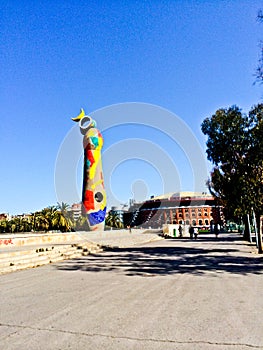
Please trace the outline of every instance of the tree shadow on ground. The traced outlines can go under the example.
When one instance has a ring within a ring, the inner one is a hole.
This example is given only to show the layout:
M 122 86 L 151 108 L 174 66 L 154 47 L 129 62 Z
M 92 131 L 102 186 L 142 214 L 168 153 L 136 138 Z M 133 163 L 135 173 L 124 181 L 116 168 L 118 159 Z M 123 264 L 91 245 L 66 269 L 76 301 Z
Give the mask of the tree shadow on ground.
M 73 271 L 78 270 L 92 272 L 104 272 L 111 271 L 129 276 L 142 276 L 146 277 L 161 276 L 176 274 L 190 274 L 198 276 L 208 274 L 212 276 L 222 273 L 227 273 L 240 275 L 259 274 L 263 274 L 263 256 L 243 254 L 237 249 L 229 248 L 208 248 L 188 246 L 180 247 L 174 247 L 167 245 L 168 246 L 150 247 L 114 248 L 109 248 L 104 252 L 64 262 L 56 265 L 56 268 L 60 270 Z

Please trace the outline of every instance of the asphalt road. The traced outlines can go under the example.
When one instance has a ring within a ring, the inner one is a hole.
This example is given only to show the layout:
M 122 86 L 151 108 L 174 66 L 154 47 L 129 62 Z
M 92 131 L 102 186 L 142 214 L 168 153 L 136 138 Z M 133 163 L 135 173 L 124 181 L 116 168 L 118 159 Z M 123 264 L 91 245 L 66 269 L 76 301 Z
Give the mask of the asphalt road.
M 204 236 L 196 241 L 173 239 L 154 242 L 129 248 L 114 249 L 95 255 L 1 276 L 0 281 L 1 294 L 0 303 L 0 349 L 27 349 L 32 350 L 85 349 L 183 349 L 206 350 L 239 349 L 263 349 L 263 258 L 255 253 L 251 246 L 244 244 L 237 235 L 222 235 L 217 241 L 211 236 Z

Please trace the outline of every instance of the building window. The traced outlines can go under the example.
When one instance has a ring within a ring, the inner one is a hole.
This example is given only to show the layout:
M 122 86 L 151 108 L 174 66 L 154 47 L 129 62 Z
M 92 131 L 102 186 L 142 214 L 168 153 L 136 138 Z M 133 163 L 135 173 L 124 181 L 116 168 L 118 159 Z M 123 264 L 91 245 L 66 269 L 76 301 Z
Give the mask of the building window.
M 193 226 L 197 225 L 196 224 L 196 220 L 193 220 L 192 223 Z
M 199 220 L 199 225 L 202 225 L 203 223 L 203 221 L 201 220 Z

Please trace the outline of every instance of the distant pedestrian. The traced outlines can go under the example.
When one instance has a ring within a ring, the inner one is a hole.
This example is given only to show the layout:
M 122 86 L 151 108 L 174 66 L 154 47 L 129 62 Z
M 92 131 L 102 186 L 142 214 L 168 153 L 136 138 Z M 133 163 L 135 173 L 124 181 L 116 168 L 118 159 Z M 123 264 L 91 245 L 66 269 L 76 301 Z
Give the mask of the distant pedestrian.
M 219 227 L 218 226 L 220 225 L 216 224 L 214 227 L 214 231 L 216 238 L 218 238 L 219 232 Z
M 194 235 L 195 241 L 197 239 L 198 233 L 198 228 L 196 227 L 194 227 Z
M 131 226 L 129 225 L 128 224 L 127 228 L 131 234 Z
M 182 234 L 182 227 L 180 224 L 179 229 L 179 236 L 181 239 L 183 235 Z
M 189 228 L 189 230 L 190 238 L 193 239 L 194 229 L 191 225 Z

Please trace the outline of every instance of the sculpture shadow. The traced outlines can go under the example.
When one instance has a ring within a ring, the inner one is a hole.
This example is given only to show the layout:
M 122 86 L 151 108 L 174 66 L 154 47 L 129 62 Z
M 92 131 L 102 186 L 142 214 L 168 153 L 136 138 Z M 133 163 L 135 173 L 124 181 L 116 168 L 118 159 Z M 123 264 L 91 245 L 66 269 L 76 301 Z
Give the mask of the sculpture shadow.
M 173 247 L 169 246 L 151 247 L 113 248 L 105 251 L 99 254 L 90 255 L 61 263 L 54 266 L 60 270 L 73 271 L 77 270 L 91 272 L 112 272 L 128 276 L 140 276 L 144 277 L 165 276 L 176 274 L 189 274 L 198 276 L 203 275 L 218 276 L 218 274 L 225 273 L 241 275 L 258 274 L 263 274 L 263 256 L 242 254 L 238 249 L 229 248 L 204 248 L 188 246 L 178 247 Z

